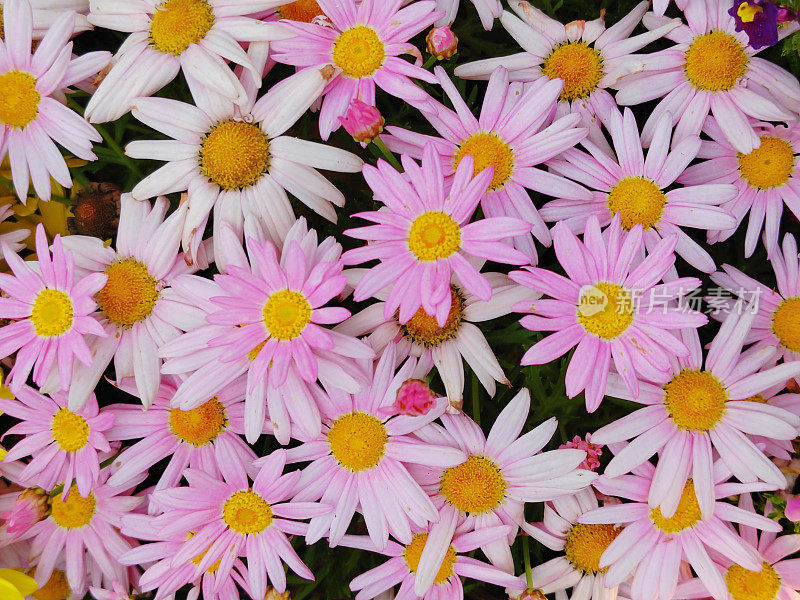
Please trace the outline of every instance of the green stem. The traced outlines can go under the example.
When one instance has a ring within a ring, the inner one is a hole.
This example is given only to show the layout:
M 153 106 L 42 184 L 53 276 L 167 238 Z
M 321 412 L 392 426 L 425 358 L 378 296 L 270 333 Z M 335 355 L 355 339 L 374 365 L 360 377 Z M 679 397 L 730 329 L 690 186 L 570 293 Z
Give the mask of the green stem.
M 533 587 L 532 573 L 529 549 L 529 538 L 526 534 L 523 537 L 523 557 L 526 576 L 526 584 L 528 589 L 532 591 Z
M 430 69 L 431 66 L 436 63 L 437 59 L 437 57 L 433 55 L 430 55 L 426 60 L 423 65 L 423 68 L 427 70 Z
M 480 426 L 480 415 L 479 392 L 479 382 L 474 372 L 473 371 L 472 376 L 471 394 L 472 396 L 472 405 L 473 419 L 478 426 Z
M 382 154 L 391 165 L 399 172 L 403 172 L 403 169 L 398 160 L 388 148 L 380 137 L 381 136 L 376 136 L 373 141 L 373 142 L 380 150 Z

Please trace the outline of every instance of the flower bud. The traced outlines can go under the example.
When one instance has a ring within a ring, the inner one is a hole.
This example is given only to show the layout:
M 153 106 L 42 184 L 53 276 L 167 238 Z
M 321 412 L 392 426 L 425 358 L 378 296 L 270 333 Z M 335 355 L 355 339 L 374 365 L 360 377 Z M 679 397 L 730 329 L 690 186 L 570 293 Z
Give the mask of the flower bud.
M 458 45 L 458 38 L 452 31 L 449 26 L 439 26 L 430 30 L 426 37 L 428 52 L 439 60 L 448 59 L 452 57 L 457 51 Z
M 270 586 L 267 589 L 264 600 L 290 600 L 290 595 L 289 591 L 282 593 L 277 592 L 274 588 Z
M 0 517 L 6 522 L 8 534 L 14 539 L 26 532 L 35 524 L 48 516 L 49 512 L 48 494 L 40 488 L 29 488 L 21 492 L 10 511 L 3 513 Z
M 381 114 L 376 107 L 367 104 L 357 99 L 353 99 L 348 108 L 346 115 L 338 118 L 346 130 L 357 142 L 369 143 L 382 132 L 385 121 Z
M 395 403 L 393 405 L 379 409 L 384 416 L 393 415 L 398 415 L 419 416 L 427 414 L 436 404 L 436 395 L 424 381 L 416 379 L 409 379 L 402 384 L 398 390 Z
M 777 22 L 780 24 L 792 22 L 798 18 L 798 15 L 791 8 L 781 5 L 777 5 Z

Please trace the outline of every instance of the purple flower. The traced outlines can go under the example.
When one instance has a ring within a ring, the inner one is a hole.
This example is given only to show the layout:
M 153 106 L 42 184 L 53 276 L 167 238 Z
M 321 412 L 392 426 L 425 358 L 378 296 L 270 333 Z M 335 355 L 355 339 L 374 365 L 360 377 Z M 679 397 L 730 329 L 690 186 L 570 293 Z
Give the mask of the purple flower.
M 736 31 L 744 31 L 748 36 L 750 46 L 756 50 L 763 47 L 776 44 L 778 40 L 778 9 L 775 4 L 766 0 L 735 0 L 733 6 L 728 12 L 734 18 Z

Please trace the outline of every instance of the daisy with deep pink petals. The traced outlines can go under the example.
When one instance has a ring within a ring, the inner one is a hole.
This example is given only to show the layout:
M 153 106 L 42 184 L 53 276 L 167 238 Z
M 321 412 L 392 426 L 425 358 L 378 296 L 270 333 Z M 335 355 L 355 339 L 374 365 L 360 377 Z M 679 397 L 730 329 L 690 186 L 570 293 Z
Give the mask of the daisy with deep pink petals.
M 742 523 L 766 532 L 778 532 L 782 528 L 778 522 L 719 500 L 750 491 L 761 491 L 768 487 L 764 484 L 723 483 L 731 474 L 724 467 L 716 470 L 708 500 L 698 498 L 696 485 L 690 480 L 680 484 L 680 501 L 673 516 L 667 517 L 658 509 L 649 507 L 647 501 L 654 478 L 653 466 L 647 462 L 638 474 L 613 478 L 601 477 L 594 484 L 602 493 L 631 500 L 622 504 L 608 505 L 585 512 L 578 517 L 578 523 L 586 525 L 609 524 L 625 524 L 624 528 L 607 547 L 600 557 L 599 566 L 605 569 L 605 585 L 611 587 L 619 585 L 633 573 L 630 585 L 632 598 L 658 598 L 665 600 L 674 598 L 682 561 L 687 561 L 707 587 L 716 600 L 730 600 L 722 577 L 713 565 L 711 556 L 721 555 L 751 570 L 759 570 L 763 562 L 757 551 L 733 531 L 730 523 Z M 709 505 L 707 514 L 702 514 L 700 506 L 707 501 Z
M 98 307 L 93 296 L 107 282 L 104 274 L 96 274 L 76 281 L 74 260 L 71 253 L 65 252 L 60 235 L 55 236 L 51 257 L 44 228 L 40 223 L 36 231 L 36 252 L 38 269 L 34 269 L 9 248 L 6 243 L 2 243 L 3 257 L 11 270 L 11 274 L 0 273 L 0 289 L 5 294 L 0 299 L 0 318 L 13 321 L 0 329 L 0 356 L 6 357 L 17 351 L 16 359 L 5 383 L 14 394 L 25 384 L 32 371 L 34 383 L 42 385 L 51 373 L 55 373 L 62 388 L 68 388 L 71 380 L 73 363 L 77 361 L 85 365 L 91 364 L 92 355 L 83 337 L 89 334 L 104 336 L 104 331 L 92 313 Z
M 747 436 L 758 435 L 780 440 L 795 439 L 800 423 L 800 417 L 784 409 L 758 401 L 758 396 L 770 388 L 800 374 L 800 361 L 763 369 L 775 356 L 776 348 L 753 348 L 742 352 L 742 346 L 755 316 L 754 312 L 740 302 L 729 312 L 718 333 L 710 344 L 704 362 L 701 344 L 696 330 L 684 330 L 681 334 L 690 354 L 685 357 L 670 357 L 670 370 L 653 382 L 640 381 L 638 397 L 633 397 L 617 375 L 609 377 L 607 395 L 635 401 L 646 406 L 594 432 L 591 439 L 606 445 L 632 439 L 631 443 L 621 449 L 606 467 L 605 476 L 617 477 L 648 461 L 658 451 L 659 456 L 648 498 L 650 508 L 658 508 L 669 518 L 677 511 L 686 480 L 692 479 L 700 509 L 707 516 L 713 509 L 713 487 L 712 458 L 714 449 L 726 467 L 743 483 L 764 482 L 773 489 L 782 489 L 786 484 L 785 476 Z
M 114 415 L 114 425 L 106 436 L 111 441 L 140 440 L 124 449 L 114 460 L 114 471 L 109 480 L 110 485 L 120 485 L 141 474 L 163 459 L 169 458 L 169 462 L 161 471 L 154 489 L 159 489 L 178 486 L 183 472 L 187 467 L 204 471 L 213 477 L 218 477 L 225 462 L 251 463 L 256 457 L 255 453 L 239 436 L 244 433 L 244 410 L 245 382 L 242 378 L 225 387 L 196 408 L 185 410 L 170 407 L 170 402 L 181 381 L 177 377 L 164 375 L 156 399 L 147 411 L 143 412 L 140 406 L 128 404 L 112 404 L 103 410 Z M 136 384 L 129 378 L 116 384 L 120 389 L 132 395 L 137 396 Z
M 635 105 L 662 97 L 643 127 L 642 138 L 645 145 L 651 145 L 656 127 L 664 119 L 677 126 L 672 143 L 676 144 L 686 137 L 699 134 L 706 116 L 711 112 L 719 123 L 722 133 L 736 150 L 746 154 L 759 146 L 759 137 L 749 125 L 749 117 L 769 121 L 792 121 L 800 110 L 800 84 L 794 76 L 771 62 L 755 56 L 758 51 L 749 46 L 746 32 L 737 32 L 735 19 L 727 12 L 731 5 L 730 0 L 709 0 L 688 2 L 684 15 L 687 23 L 669 31 L 665 37 L 675 42 L 675 46 L 640 58 L 640 70 L 620 80 L 615 100 L 620 105 Z M 673 19 L 648 13 L 644 19 L 645 26 L 652 30 L 662 27 Z M 779 34 L 782 38 L 797 28 L 781 28 Z
M 405 173 L 401 174 L 384 161 L 379 160 L 376 168 L 367 164 L 363 170 L 364 177 L 376 196 L 388 209 L 354 214 L 377 224 L 344 231 L 346 235 L 372 242 L 362 247 L 346 251 L 342 257 L 349 266 L 377 259 L 381 261 L 360 279 L 354 291 L 354 299 L 359 302 L 388 288 L 384 316 L 388 319 L 397 312 L 400 325 L 409 321 L 420 307 L 443 327 L 451 308 L 451 281 L 454 275 L 465 290 L 487 302 L 492 295 L 491 284 L 467 258 L 519 265 L 528 264 L 529 257 L 500 240 L 528 234 L 532 226 L 519 218 L 495 217 L 469 222 L 492 179 L 493 168 L 489 166 L 474 177 L 472 156 L 465 156 L 458 166 L 451 184 L 445 181 L 441 158 L 433 143 L 429 142 L 424 148 L 421 166 L 405 154 L 401 157 Z
M 674 188 L 673 183 L 695 157 L 701 147 L 700 137 L 693 135 L 685 138 L 669 151 L 672 126 L 669 119 L 664 119 L 657 124 L 652 144 L 645 158 L 637 125 L 631 109 L 625 108 L 623 116 L 614 108 L 603 117 L 613 145 L 613 151 L 610 155 L 591 141 L 585 139 L 582 144 L 589 153 L 576 149 L 570 149 L 547 163 L 551 170 L 588 187 L 579 189 L 592 197 L 588 202 L 580 195 L 555 194 L 558 199 L 548 202 L 539 212 L 545 220 L 553 222 L 564 221 L 574 233 L 583 233 L 588 216 L 595 214 L 603 227 L 618 213 L 624 229 L 628 231 L 638 224 L 643 228 L 646 247 L 653 248 L 664 236 L 677 235 L 675 252 L 694 267 L 705 272 L 714 271 L 715 264 L 708 252 L 683 231 L 682 227 L 712 230 L 735 224 L 734 218 L 719 205 L 732 200 L 736 195 L 736 188 L 728 183 L 712 183 Z
M 570 398 L 585 390 L 586 408 L 593 413 L 603 399 L 612 362 L 633 396 L 639 394 L 638 373 L 655 377 L 668 370 L 672 355 L 687 356 L 690 350 L 670 331 L 698 327 L 707 322 L 707 316 L 686 307 L 676 306 L 674 302 L 701 285 L 698 278 L 683 278 L 662 284 L 658 284 L 674 265 L 677 236 L 671 235 L 658 241 L 643 260 L 638 260 L 645 248 L 643 229 L 638 223 L 628 232 L 623 232 L 619 216 L 615 217 L 603 236 L 596 216 L 592 215 L 587 222 L 582 243 L 563 221 L 555 225 L 554 244 L 557 258 L 566 273 L 566 277 L 541 268 L 531 267 L 509 274 L 513 280 L 552 297 L 534 302 L 532 313 L 522 318 L 520 322 L 525 328 L 535 331 L 556 331 L 528 349 L 522 359 L 522 365 L 547 364 L 577 346 L 566 372 L 566 392 Z
M 313 574 L 303 563 L 287 539 L 287 535 L 304 535 L 307 525 L 293 521 L 327 514 L 332 510 L 330 506 L 314 502 L 300 502 L 289 499 L 296 490 L 300 476 L 299 470 L 283 475 L 286 460 L 285 451 L 281 449 L 260 460 L 260 467 L 254 481 L 250 483 L 243 464 L 232 461 L 222 465 L 222 478 L 215 478 L 195 469 L 187 469 L 184 473 L 188 486 L 158 490 L 152 493 L 152 500 L 163 510 L 163 514 L 150 520 L 141 533 L 145 539 L 150 539 L 154 527 L 161 539 L 168 540 L 194 532 L 165 564 L 174 567 L 199 559 L 194 565 L 194 577 L 199 577 L 214 565 L 217 579 L 227 579 L 237 558 L 242 557 L 247 559 L 249 591 L 254 599 L 264 598 L 268 581 L 280 594 L 286 590 L 286 577 L 283 562 L 301 578 L 313 580 Z M 128 553 L 127 561 L 138 564 L 164 558 L 161 544 L 154 543 Z M 139 538 L 140 520 L 135 516 L 123 519 L 123 529 L 127 534 Z
M 10 462 L 26 456 L 32 457 L 19 474 L 20 480 L 52 491 L 57 483 L 66 483 L 65 490 L 75 481 L 79 493 L 85 497 L 98 480 L 100 471 L 98 454 L 108 453 L 111 449 L 106 435 L 114 422 L 114 415 L 107 410 L 99 411 L 97 402 L 93 394 L 80 410 L 74 411 L 68 410 L 66 393 L 58 392 L 48 397 L 27 386 L 23 386 L 16 391 L 16 399 L 0 399 L 0 411 L 23 421 L 8 429 L 4 435 L 24 435 L 25 437 L 9 450 L 4 460 Z
M 717 120 L 708 116 L 702 130 L 712 139 L 703 141 L 700 152 L 701 157 L 710 159 L 688 167 L 677 180 L 685 185 L 733 184 L 737 191 L 733 199 L 721 206 L 735 217 L 735 224 L 728 228 L 720 226 L 709 230 L 708 243 L 723 242 L 731 237 L 749 214 L 744 247 L 744 257 L 750 257 L 754 251 L 763 228 L 763 242 L 770 258 L 778 250 L 780 223 L 785 205 L 796 218 L 800 218 L 800 162 L 796 159 L 800 151 L 800 125 L 793 123 L 789 127 L 754 121 L 749 122 L 760 141 L 760 146 L 747 154 L 740 154 L 726 138 Z
M 433 469 L 411 468 L 412 475 L 421 484 L 445 515 L 458 515 L 458 532 L 464 532 L 506 525 L 510 527 L 506 537 L 480 546 L 493 565 L 509 573 L 515 569 L 510 547 L 524 519 L 524 503 L 541 502 L 572 494 L 588 486 L 597 475 L 578 467 L 586 457 L 586 452 L 576 449 L 563 449 L 541 452 L 556 431 L 557 422 L 554 417 L 521 436 L 530 408 L 530 393 L 524 388 L 512 399 L 498 416 L 487 437 L 474 421 L 462 413 L 442 416 L 443 427 L 433 424 L 417 432 L 416 436 L 429 444 L 441 444 L 455 452 L 459 459 L 454 467 Z M 442 554 L 446 548 L 438 547 Z
M 351 314 L 346 308 L 325 305 L 342 292 L 346 284 L 340 245 L 331 237 L 318 242 L 316 231 L 307 229 L 305 219 L 301 218 L 289 231 L 280 251 L 260 233 L 245 234 L 247 254 L 231 228 L 223 229 L 226 271 L 214 276 L 214 281 L 192 276 L 181 278 L 174 288 L 174 297 L 187 305 L 194 305 L 204 313 L 206 324 L 189 332 L 162 346 L 158 354 L 165 358 L 163 373 L 189 374 L 172 397 L 171 406 L 187 410 L 194 409 L 242 375 L 247 376 L 245 419 L 245 435 L 252 444 L 262 432 L 267 409 L 276 437 L 285 444 L 295 430 L 307 437 L 319 436 L 321 424 L 315 396 L 323 393 L 316 381 L 327 389 L 340 389 L 356 393 L 367 379 L 353 359 L 371 359 L 375 353 L 366 343 L 323 327 L 344 321 Z
M 520 592 L 523 586 L 520 579 L 496 567 L 466 555 L 497 540 L 506 540 L 511 528 L 507 526 L 490 527 L 474 532 L 453 534 L 455 515 L 443 515 L 437 523 L 424 528 L 413 527 L 411 542 L 401 543 L 390 540 L 384 549 L 377 549 L 367 537 L 348 535 L 342 541 L 342 545 L 385 555 L 391 558 L 382 564 L 354 578 L 350 584 L 350 589 L 356 592 L 355 600 L 370 600 L 401 585 L 395 597 L 399 600 L 464 600 L 462 577 L 481 581 L 506 588 L 512 592 Z
M 740 534 L 747 544 L 758 551 L 762 561 L 760 570 L 750 570 L 719 554 L 714 556 L 714 567 L 721 575 L 728 593 L 735 600 L 796 600 L 800 586 L 800 558 L 786 559 L 800 550 L 800 535 L 778 535 L 773 531 L 763 531 L 759 533 L 758 529 L 747 523 L 743 523 L 738 526 Z M 679 583 L 675 598 L 690 600 L 706 598 L 713 592 L 699 577 Z M 744 510 L 756 514 L 750 493 L 745 493 L 739 497 L 739 507 Z M 715 578 L 715 597 L 725 597 L 725 591 L 720 585 L 720 580 Z M 773 510 L 771 502 L 765 504 L 764 516 L 768 516 Z
M 396 351 L 391 344 L 384 352 L 374 368 L 370 385 L 354 396 L 337 392 L 319 400 L 324 417 L 323 433 L 315 438 L 304 440 L 302 445 L 287 450 L 287 462 L 312 461 L 302 472 L 294 499 L 306 501 L 320 499 L 336 508 L 332 513 L 311 519 L 306 540 L 309 545 L 327 535 L 332 548 L 340 542 L 357 509 L 363 514 L 370 537 L 377 548 L 384 548 L 390 535 L 404 542 L 411 541 L 411 524 L 421 527 L 439 518 L 434 505 L 408 472 L 408 463 L 434 467 L 448 467 L 459 463 L 459 452 L 436 443 L 424 444 L 410 436 L 443 414 L 448 404 L 446 398 L 437 398 L 435 406 L 422 416 L 399 415 L 393 416 L 384 409 L 393 405 L 400 387 L 413 373 L 416 361 L 409 358 L 395 373 Z
M 435 2 L 424 0 L 414 2 L 411 6 L 400 8 L 404 0 L 363 0 L 359 3 L 354 0 L 318 0 L 318 4 L 330 21 L 325 25 L 282 20 L 282 25 L 296 35 L 292 38 L 274 42 L 269 46 L 275 61 L 303 68 L 319 68 L 332 64 L 337 70 L 337 76 L 330 82 L 325 90 L 319 116 L 319 126 L 321 138 L 325 140 L 342 125 L 338 117 L 344 117 L 351 101 L 356 98 L 374 107 L 376 86 L 406 102 L 425 102 L 427 95 L 411 78 L 434 84 L 438 82 L 432 74 L 421 66 L 422 58 L 418 49 L 407 41 L 430 26 L 443 14 L 435 11 Z M 399 57 L 408 53 L 417 59 L 414 65 Z
M 475 175 L 490 165 L 494 168 L 492 180 L 480 203 L 486 217 L 512 217 L 530 223 L 534 237 L 527 234 L 513 239 L 514 247 L 529 255 L 534 265 L 538 259 L 533 237 L 546 247 L 551 244 L 551 234 L 528 194 L 529 190 L 552 196 L 574 197 L 590 203 L 591 193 L 563 177 L 551 174 L 537 166 L 571 148 L 586 136 L 587 129 L 576 127 L 580 120 L 579 115 L 565 115 L 551 123 L 563 82 L 540 78 L 523 90 L 521 82 L 509 83 L 509 72 L 501 66 L 492 72 L 479 117 L 475 117 L 442 67 L 436 67 L 434 71 L 443 89 L 455 108 L 451 109 L 433 99 L 428 102 L 434 109 L 420 112 L 442 137 L 436 137 L 393 126 L 387 127 L 388 134 L 381 137 L 389 149 L 419 159 L 427 143 L 432 143 L 438 153 L 445 177 L 451 177 L 466 156 L 472 157 Z

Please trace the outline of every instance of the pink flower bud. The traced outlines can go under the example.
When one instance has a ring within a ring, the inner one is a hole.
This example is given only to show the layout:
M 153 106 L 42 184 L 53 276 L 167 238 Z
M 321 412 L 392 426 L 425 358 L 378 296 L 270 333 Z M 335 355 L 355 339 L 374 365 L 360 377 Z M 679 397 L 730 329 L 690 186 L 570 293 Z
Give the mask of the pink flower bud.
M 452 31 L 449 26 L 441 26 L 431 29 L 426 38 L 428 52 L 439 60 L 448 59 L 454 55 L 457 51 L 458 45 L 458 38 Z
M 39 488 L 29 488 L 21 492 L 10 511 L 3 513 L 0 517 L 6 522 L 8 534 L 14 539 L 28 531 L 30 527 L 47 517 L 49 512 L 48 496 L 45 491 Z
M 385 416 L 392 415 L 398 415 L 419 416 L 427 414 L 436 404 L 436 395 L 424 381 L 416 379 L 409 379 L 403 383 L 398 390 L 395 403 L 390 406 L 381 408 L 380 413 Z
M 786 23 L 796 20 L 798 15 L 790 8 L 782 5 L 777 5 L 777 23 Z
M 796 522 L 800 522 L 800 496 L 784 493 L 786 501 L 786 506 L 784 512 L 785 517 L 791 521 Z
M 353 99 L 348 108 L 346 115 L 338 118 L 346 130 L 357 142 L 369 143 L 382 132 L 385 121 L 381 114 L 376 107 L 367 104 L 357 99 Z
M 591 435 L 587 433 L 585 440 L 577 435 L 570 441 L 558 447 L 562 449 L 567 448 L 575 448 L 583 450 L 587 453 L 586 459 L 579 466 L 579 468 L 593 471 L 600 466 L 599 456 L 602 455 L 602 445 L 596 445 L 591 443 Z

